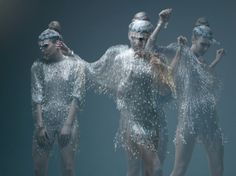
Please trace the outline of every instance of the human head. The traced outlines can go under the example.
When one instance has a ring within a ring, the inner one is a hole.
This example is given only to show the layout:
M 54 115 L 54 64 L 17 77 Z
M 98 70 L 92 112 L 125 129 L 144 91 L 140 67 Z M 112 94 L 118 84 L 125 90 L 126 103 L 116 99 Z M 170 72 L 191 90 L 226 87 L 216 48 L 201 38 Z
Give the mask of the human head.
M 41 51 L 45 60 L 49 60 L 56 56 L 59 52 L 59 50 L 57 46 L 56 47 L 56 42 L 61 41 L 62 39 L 61 35 L 57 32 L 54 30 L 50 29 L 46 29 L 39 35 L 38 39 L 38 43 Z
M 201 17 L 196 20 L 194 30 L 193 28 L 192 39 L 192 45 L 194 49 L 196 54 L 200 56 L 204 55 L 205 53 L 212 44 L 216 44 L 219 45 L 220 43 L 213 38 L 213 34 L 211 29 L 210 26 L 209 22 L 205 17 Z
M 212 44 L 215 42 L 212 31 L 209 26 L 203 25 L 198 26 L 194 27 L 192 34 L 192 48 L 194 52 L 197 56 L 201 56 L 205 54 L 211 45 Z
M 129 25 L 129 30 L 128 37 L 130 41 L 131 46 L 135 51 L 139 50 L 143 50 L 148 39 L 148 38 L 153 30 L 153 26 L 150 21 L 149 21 L 146 13 L 144 12 L 140 12 L 136 14 L 135 15 L 132 21 Z
M 209 21 L 204 17 L 201 17 L 197 19 L 195 23 L 195 27 L 203 25 L 210 27 Z
M 137 20 L 143 20 L 150 21 L 150 20 L 147 13 L 142 11 L 137 13 L 136 13 L 133 18 L 132 21 Z
M 59 22 L 57 21 L 51 21 L 48 26 L 48 28 L 56 31 L 60 34 L 61 34 L 61 26 Z

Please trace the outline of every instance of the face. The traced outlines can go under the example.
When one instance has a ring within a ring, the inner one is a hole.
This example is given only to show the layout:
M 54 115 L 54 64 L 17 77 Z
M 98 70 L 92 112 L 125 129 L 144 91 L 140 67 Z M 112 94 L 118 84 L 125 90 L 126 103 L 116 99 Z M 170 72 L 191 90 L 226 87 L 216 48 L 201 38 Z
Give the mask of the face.
M 43 57 L 45 60 L 49 60 L 52 59 L 55 54 L 56 54 L 57 50 L 56 43 L 54 43 L 50 40 L 43 40 L 45 41 L 40 41 L 39 44 L 40 49 L 43 55 Z
M 209 39 L 201 37 L 197 37 L 199 38 L 193 40 L 194 50 L 194 51 L 198 56 L 202 56 L 206 53 L 210 46 L 211 45 Z
M 134 51 L 143 50 L 144 50 L 147 40 L 147 37 L 138 36 L 140 37 L 134 36 L 129 34 L 129 38 L 131 46 L 132 47 Z

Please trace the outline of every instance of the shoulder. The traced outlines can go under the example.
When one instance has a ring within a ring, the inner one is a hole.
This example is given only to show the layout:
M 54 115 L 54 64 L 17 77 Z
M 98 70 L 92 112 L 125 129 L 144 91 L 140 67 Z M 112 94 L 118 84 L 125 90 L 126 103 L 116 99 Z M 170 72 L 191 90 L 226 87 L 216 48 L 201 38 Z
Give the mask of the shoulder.
M 82 60 L 80 60 L 74 57 L 67 57 L 66 60 L 67 63 L 68 61 L 69 65 L 71 65 L 72 70 L 77 71 L 84 71 L 86 66 L 84 61 Z
M 128 45 L 116 45 L 114 46 L 113 46 L 107 49 L 106 53 L 112 53 L 116 55 L 122 52 L 124 52 L 124 51 L 129 49 Z
M 34 61 L 31 67 L 31 72 L 35 72 L 41 69 L 43 65 L 43 61 L 39 59 L 35 60 L 37 61 Z

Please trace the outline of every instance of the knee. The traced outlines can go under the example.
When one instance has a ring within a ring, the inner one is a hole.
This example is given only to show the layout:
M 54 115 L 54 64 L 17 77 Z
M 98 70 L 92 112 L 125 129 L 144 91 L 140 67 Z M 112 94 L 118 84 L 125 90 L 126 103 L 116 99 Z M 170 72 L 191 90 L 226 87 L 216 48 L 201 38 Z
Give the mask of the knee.
M 35 176 L 42 176 L 46 175 L 46 169 L 42 167 L 38 166 L 35 166 L 34 170 Z
M 34 170 L 35 176 L 42 176 L 46 175 L 48 166 L 48 162 L 47 159 L 38 158 L 34 158 Z
M 144 174 L 145 172 L 145 176 L 154 176 L 154 175 L 158 176 L 162 176 L 163 174 L 163 173 L 162 169 L 145 169 Z
M 148 176 L 154 176 L 154 175 L 158 176 L 162 176 L 163 174 L 163 170 L 161 166 L 159 165 L 148 165 L 150 166 L 146 166 L 144 169 L 145 175 Z
M 140 169 L 140 167 L 135 166 L 137 167 L 134 166 L 132 167 L 128 167 L 127 174 L 127 176 L 135 176 L 139 175 Z
M 63 171 L 64 169 L 63 176 L 72 176 L 76 173 L 75 172 L 74 164 L 70 163 L 68 163 L 64 165 L 64 168 Z
M 154 171 L 155 174 L 153 175 L 162 176 L 163 174 L 163 169 L 161 168 L 156 168 Z
M 224 171 L 223 165 L 220 166 L 216 168 L 213 169 L 215 170 L 211 172 L 215 173 L 213 174 L 217 176 L 222 176 L 223 175 L 223 171 Z
M 175 167 L 170 176 L 184 176 L 185 173 L 187 169 L 187 165 L 183 163 L 178 163 L 178 166 Z

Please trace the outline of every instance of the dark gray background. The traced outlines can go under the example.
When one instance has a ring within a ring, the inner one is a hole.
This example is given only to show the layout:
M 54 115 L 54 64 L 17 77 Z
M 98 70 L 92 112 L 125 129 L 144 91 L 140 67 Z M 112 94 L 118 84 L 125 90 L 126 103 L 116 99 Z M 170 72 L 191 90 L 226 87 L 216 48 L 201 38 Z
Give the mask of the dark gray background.
M 231 176 L 236 175 L 235 163 L 236 153 L 235 149 L 236 143 L 236 121 L 235 116 L 236 112 L 235 101 L 236 96 L 235 67 L 236 63 L 235 56 L 235 28 L 236 6 L 234 0 L 185 0 L 179 1 L 161 0 L 71 0 L 0 0 L 0 39 L 1 77 L 1 92 L 0 145 L 0 176 L 27 176 L 33 174 L 31 151 L 33 124 L 31 113 L 30 88 L 30 68 L 33 62 L 39 55 L 37 43 L 37 37 L 51 20 L 59 20 L 63 27 L 63 33 L 66 43 L 83 58 L 88 61 L 95 61 L 103 54 L 108 47 L 117 44 L 128 44 L 127 32 L 130 21 L 135 13 L 139 11 L 147 11 L 153 23 L 156 24 L 160 10 L 169 7 L 173 8 L 173 13 L 167 29 L 161 32 L 158 42 L 165 45 L 175 41 L 178 35 L 182 34 L 190 38 L 193 25 L 196 19 L 201 16 L 207 17 L 214 32 L 215 37 L 227 51 L 227 55 L 217 67 L 218 72 L 224 86 L 218 106 L 221 125 L 223 129 L 226 142 L 225 147 L 225 176 Z M 89 92 L 86 99 L 86 105 L 83 112 L 79 115 L 81 138 L 77 166 L 77 175 L 92 176 L 118 176 L 125 175 L 126 169 L 126 163 L 125 156 L 121 149 L 115 152 L 113 145 L 113 138 L 118 125 L 119 115 L 112 100 L 106 97 Z M 187 173 L 192 176 L 209 175 L 206 158 L 202 145 L 197 145 Z M 176 123 L 176 116 L 172 110 L 168 110 L 168 118 L 170 135 L 169 152 L 165 164 L 165 176 L 170 173 L 173 165 L 174 147 L 172 142 Z M 53 155 L 50 165 L 50 175 L 55 176 L 59 174 L 58 155 Z M 213 46 L 205 57 L 209 60 L 213 58 L 218 47 Z

